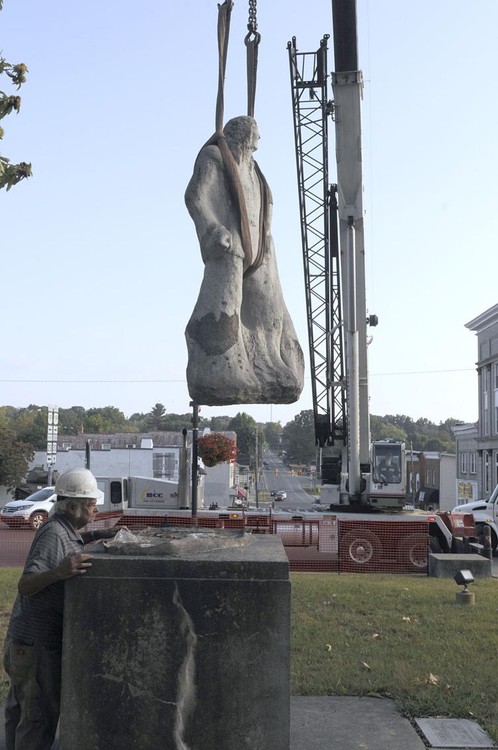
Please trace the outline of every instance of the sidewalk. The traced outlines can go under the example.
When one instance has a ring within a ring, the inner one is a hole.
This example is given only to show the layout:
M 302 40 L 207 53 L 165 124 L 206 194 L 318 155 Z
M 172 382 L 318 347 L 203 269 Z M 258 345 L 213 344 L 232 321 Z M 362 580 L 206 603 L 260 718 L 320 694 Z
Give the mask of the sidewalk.
M 326 697 L 312 697 L 292 696 L 291 701 L 291 737 L 290 750 L 426 750 L 426 746 L 417 732 L 406 718 L 402 717 L 391 700 L 380 698 Z M 0 750 L 5 750 L 5 745 L 2 706 L 2 719 L 0 731 Z M 105 750 L 128 750 L 126 748 L 109 748 Z M 90 748 L 86 750 L 103 750 L 104 748 Z

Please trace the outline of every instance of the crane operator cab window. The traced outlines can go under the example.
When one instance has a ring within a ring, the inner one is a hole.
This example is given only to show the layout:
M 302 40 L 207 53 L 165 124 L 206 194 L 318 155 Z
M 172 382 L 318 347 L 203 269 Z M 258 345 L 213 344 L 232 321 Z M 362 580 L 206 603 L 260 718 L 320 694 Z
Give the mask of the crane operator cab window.
M 388 484 L 396 484 L 400 483 L 402 478 L 401 459 L 402 453 L 400 444 L 384 446 L 374 445 L 374 452 L 372 464 L 373 466 L 373 476 L 374 482 Z

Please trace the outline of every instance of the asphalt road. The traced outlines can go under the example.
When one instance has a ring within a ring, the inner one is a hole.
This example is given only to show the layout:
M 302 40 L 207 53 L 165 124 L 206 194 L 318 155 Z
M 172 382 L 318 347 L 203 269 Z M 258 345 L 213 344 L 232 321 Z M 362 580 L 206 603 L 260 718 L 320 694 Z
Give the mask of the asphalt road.
M 308 476 L 298 476 L 297 473 L 292 474 L 290 470 L 284 464 L 280 458 L 273 453 L 268 453 L 263 459 L 269 463 L 270 468 L 262 470 L 262 478 L 259 489 L 267 489 L 269 492 L 283 490 L 287 493 L 287 500 L 280 502 L 275 502 L 275 508 L 283 510 L 292 510 L 311 511 L 313 500 L 309 493 L 304 490 L 303 487 L 312 487 L 313 478 Z

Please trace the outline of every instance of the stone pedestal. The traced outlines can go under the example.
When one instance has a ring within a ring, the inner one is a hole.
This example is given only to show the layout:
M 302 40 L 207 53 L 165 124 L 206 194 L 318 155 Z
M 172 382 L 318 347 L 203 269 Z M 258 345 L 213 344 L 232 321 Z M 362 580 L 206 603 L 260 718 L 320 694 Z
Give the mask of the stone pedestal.
M 244 546 L 193 553 L 183 552 L 181 557 L 95 555 L 92 568 L 86 574 L 66 582 L 64 630 L 63 675 L 60 739 L 63 750 L 288 750 L 290 717 L 289 676 L 290 585 L 287 558 L 279 538 L 255 536 Z

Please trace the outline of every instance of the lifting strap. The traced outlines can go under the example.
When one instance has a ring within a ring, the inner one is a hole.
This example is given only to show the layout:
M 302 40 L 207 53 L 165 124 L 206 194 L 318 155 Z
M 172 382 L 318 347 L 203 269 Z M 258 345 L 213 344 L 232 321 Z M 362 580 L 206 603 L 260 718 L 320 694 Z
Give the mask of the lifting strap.
M 271 197 L 270 189 L 256 162 L 255 166 L 260 186 L 261 202 L 259 222 L 259 239 L 257 251 L 254 258 L 246 202 L 239 176 L 236 162 L 226 140 L 223 130 L 224 106 L 224 87 L 231 13 L 233 6 L 233 0 L 226 0 L 223 4 L 218 6 L 218 53 L 219 65 L 215 123 L 215 132 L 202 148 L 213 144 L 219 147 L 226 172 L 228 186 L 239 214 L 241 241 L 244 254 L 243 271 L 245 277 L 255 272 L 263 261 L 265 249 L 266 229 L 266 218 Z M 255 8 L 256 0 L 249 0 L 250 5 L 248 26 L 249 32 L 245 39 L 247 50 L 248 98 L 248 115 L 253 117 L 256 85 L 257 59 L 257 48 L 261 37 L 256 31 Z

